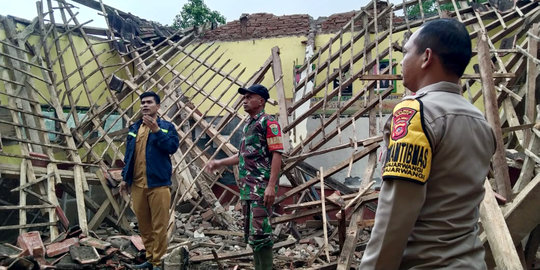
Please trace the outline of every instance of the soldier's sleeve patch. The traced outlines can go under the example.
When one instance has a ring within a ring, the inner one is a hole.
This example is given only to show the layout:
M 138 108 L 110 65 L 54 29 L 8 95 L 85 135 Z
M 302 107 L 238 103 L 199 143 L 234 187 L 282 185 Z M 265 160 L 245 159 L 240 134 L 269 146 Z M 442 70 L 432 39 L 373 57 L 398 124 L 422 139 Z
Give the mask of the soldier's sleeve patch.
M 281 133 L 281 128 L 278 122 L 274 120 L 270 119 L 269 118 L 267 122 L 266 120 L 266 127 L 267 131 L 266 134 L 266 138 L 269 150 L 270 152 L 275 151 L 282 150 L 284 149 L 283 144 Z
M 383 180 L 406 180 L 422 184 L 426 182 L 430 173 L 432 158 L 432 151 L 430 142 L 425 132 L 422 105 L 421 101 L 415 99 L 410 100 L 406 100 L 398 104 L 394 109 L 392 117 L 390 140 L 389 142 L 385 165 L 383 171 Z

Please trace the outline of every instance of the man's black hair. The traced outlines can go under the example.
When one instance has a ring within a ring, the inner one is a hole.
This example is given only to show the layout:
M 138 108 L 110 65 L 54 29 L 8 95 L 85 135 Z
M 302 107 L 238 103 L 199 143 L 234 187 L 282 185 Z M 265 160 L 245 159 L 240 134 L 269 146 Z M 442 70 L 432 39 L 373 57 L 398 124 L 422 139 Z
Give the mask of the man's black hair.
M 158 96 L 155 92 L 149 91 L 150 92 L 145 92 L 140 95 L 140 100 L 141 100 L 146 97 L 150 96 L 154 97 L 154 99 L 156 103 L 156 104 L 160 104 L 160 99 L 159 94 Z
M 461 77 L 472 56 L 471 41 L 469 34 L 464 24 L 454 19 L 443 19 L 438 19 L 424 24 L 415 40 L 415 44 L 417 47 L 417 53 L 423 53 L 426 48 L 430 48 L 439 58 L 445 70 Z

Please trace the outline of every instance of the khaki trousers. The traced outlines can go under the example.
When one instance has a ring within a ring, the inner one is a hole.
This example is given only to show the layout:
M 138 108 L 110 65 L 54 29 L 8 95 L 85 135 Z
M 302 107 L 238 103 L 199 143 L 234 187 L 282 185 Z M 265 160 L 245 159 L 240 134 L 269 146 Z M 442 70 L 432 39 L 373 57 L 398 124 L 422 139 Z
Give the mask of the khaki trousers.
M 169 212 L 171 196 L 169 187 L 165 186 L 153 188 L 143 188 L 133 185 L 131 189 L 133 206 L 138 222 L 139 230 L 145 247 L 147 260 L 155 266 L 161 265 L 161 259 L 167 250 L 167 229 L 169 217 Z

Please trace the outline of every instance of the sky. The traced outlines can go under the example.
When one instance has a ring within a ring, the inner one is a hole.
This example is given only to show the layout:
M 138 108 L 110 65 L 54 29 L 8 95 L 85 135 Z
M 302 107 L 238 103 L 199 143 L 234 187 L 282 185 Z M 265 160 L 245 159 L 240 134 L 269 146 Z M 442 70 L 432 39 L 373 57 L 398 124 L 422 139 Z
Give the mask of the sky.
M 284 15 L 301 14 L 309 14 L 315 19 L 321 16 L 329 16 L 335 13 L 347 12 L 354 10 L 358 10 L 369 2 L 368 0 L 362 0 L 358 1 L 350 0 L 266 0 L 205 0 L 204 3 L 212 10 L 216 10 L 226 17 L 227 22 L 231 21 L 238 20 L 242 13 L 257 13 L 262 12 L 271 13 L 278 16 Z M 108 5 L 123 11 L 131 13 L 142 18 L 158 22 L 164 25 L 171 25 L 176 14 L 179 14 L 182 7 L 188 0 L 102 0 L 104 4 Z M 30 20 L 37 16 L 35 0 L 0 0 L 0 15 L 11 15 Z M 98 15 L 98 11 L 69 0 L 66 1 L 81 8 L 75 9 L 78 13 L 77 18 L 80 23 L 94 20 L 88 25 L 96 27 L 106 28 L 105 21 L 102 16 Z M 45 8 L 48 1 L 43 1 Z M 393 2 L 401 2 L 401 0 L 394 0 Z M 60 17 L 56 21 L 61 21 Z

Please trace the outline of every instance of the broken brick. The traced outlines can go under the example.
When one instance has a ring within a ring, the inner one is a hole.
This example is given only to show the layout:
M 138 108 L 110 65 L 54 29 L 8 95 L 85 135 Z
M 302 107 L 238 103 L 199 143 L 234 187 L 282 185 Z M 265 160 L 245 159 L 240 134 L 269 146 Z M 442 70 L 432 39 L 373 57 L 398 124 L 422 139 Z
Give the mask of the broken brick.
M 58 255 L 66 253 L 69 251 L 70 246 L 74 245 L 78 245 L 79 239 L 77 238 L 69 238 L 65 240 L 60 242 L 53 243 L 47 246 L 46 253 L 48 257 L 55 257 Z
M 101 250 L 105 250 L 112 245 L 111 244 L 111 243 L 95 238 L 91 237 L 86 237 L 80 240 L 80 245 L 91 246 Z
M 131 241 L 136 248 L 140 251 L 145 249 L 145 248 L 144 244 L 140 235 L 132 235 L 130 238 Z
M 202 219 L 206 221 L 210 220 L 214 215 L 214 214 L 213 210 L 209 209 L 211 210 L 208 210 L 201 214 Z
M 31 231 L 33 232 L 24 233 L 18 236 L 17 241 L 18 246 L 23 249 L 23 255 L 31 255 L 35 257 L 41 257 L 45 255 L 45 248 L 43 243 L 41 239 L 40 233 L 37 231 Z

